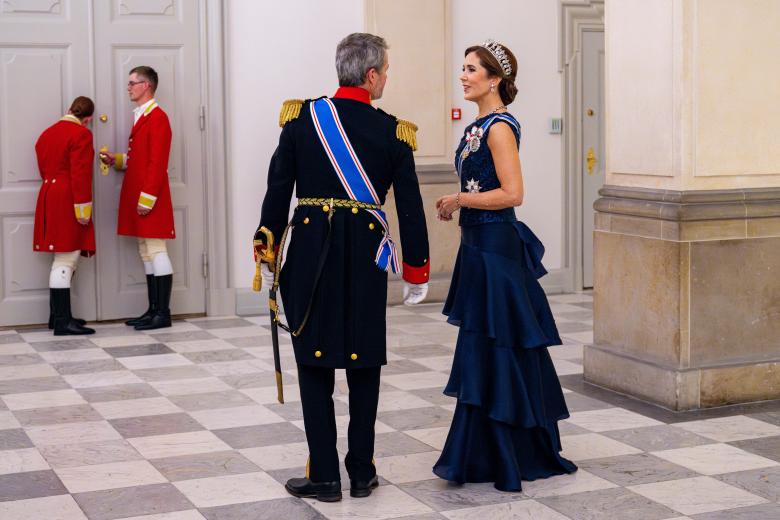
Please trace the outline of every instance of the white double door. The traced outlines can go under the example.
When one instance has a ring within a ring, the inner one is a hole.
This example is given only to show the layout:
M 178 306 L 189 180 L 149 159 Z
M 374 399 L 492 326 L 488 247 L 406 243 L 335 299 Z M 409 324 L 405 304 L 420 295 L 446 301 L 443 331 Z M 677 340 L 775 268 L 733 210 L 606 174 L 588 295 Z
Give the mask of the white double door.
M 0 3 L 0 326 L 44 323 L 48 317 L 48 280 L 52 255 L 32 252 L 34 213 L 40 181 L 34 150 L 35 141 L 41 132 L 63 115 L 76 95 L 87 95 L 95 101 L 96 107 L 92 128 L 96 152 L 104 144 L 112 150 L 124 151 L 133 121 L 132 108 L 125 92 L 129 70 L 138 65 L 149 65 L 157 71 L 161 81 L 155 98 L 170 118 L 173 134 L 169 171 L 177 238 L 167 243 L 175 273 L 171 307 L 173 314 L 198 313 L 205 311 L 204 150 L 201 115 L 202 86 L 200 41 L 202 0 L 5 0 Z M 94 218 L 96 230 L 97 256 L 80 260 L 72 291 L 74 314 L 89 320 L 109 320 L 140 314 L 146 307 L 146 282 L 135 239 L 116 235 L 118 203 L 123 174 L 112 171 L 103 177 L 95 161 L 93 177 Z

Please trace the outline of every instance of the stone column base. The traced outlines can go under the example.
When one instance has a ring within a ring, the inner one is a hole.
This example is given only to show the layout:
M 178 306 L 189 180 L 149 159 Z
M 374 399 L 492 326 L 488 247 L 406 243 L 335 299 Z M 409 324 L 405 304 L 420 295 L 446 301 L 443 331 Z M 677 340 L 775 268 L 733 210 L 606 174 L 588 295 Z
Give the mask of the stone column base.
M 780 189 L 766 189 L 684 192 L 605 186 L 596 205 L 596 230 L 594 234 L 594 344 L 584 348 L 584 373 L 586 381 L 677 410 L 685 410 L 780 398 Z

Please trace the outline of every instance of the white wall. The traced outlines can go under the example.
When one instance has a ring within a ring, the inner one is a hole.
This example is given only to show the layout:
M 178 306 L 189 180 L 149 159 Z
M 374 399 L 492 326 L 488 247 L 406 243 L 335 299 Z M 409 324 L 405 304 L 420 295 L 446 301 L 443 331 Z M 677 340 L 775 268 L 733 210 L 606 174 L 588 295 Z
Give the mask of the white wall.
M 278 140 L 278 113 L 282 100 L 289 98 L 307 98 L 332 94 L 337 86 L 334 62 L 335 47 L 339 40 L 351 32 L 364 30 L 364 0 L 339 0 L 331 3 L 314 0 L 230 0 L 227 20 L 229 145 L 231 172 L 231 281 L 234 287 L 249 287 L 254 271 L 249 240 L 256 227 L 264 194 L 268 163 Z M 517 56 L 519 64 L 518 86 L 520 93 L 510 109 L 520 122 L 523 130 L 521 148 L 526 194 L 525 201 L 518 214 L 544 242 L 547 249 L 545 264 L 551 270 L 562 265 L 562 173 L 560 136 L 547 134 L 548 118 L 561 116 L 561 78 L 557 68 L 558 31 L 557 26 L 557 2 L 550 0 L 487 0 L 479 4 L 464 0 L 452 0 L 453 107 L 463 108 L 463 120 L 453 123 L 453 151 L 465 127 L 476 115 L 475 106 L 463 100 L 458 78 L 464 49 L 489 37 L 505 43 Z
M 463 108 L 463 120 L 454 122 L 453 135 L 453 149 L 462 136 L 465 128 L 477 116 L 476 105 L 463 99 L 459 78 L 465 49 L 490 38 L 503 43 L 512 50 L 518 61 L 517 85 L 520 93 L 508 108 L 521 124 L 522 134 L 520 149 L 525 189 L 524 203 L 517 211 L 518 217 L 531 227 L 547 248 L 543 264 L 550 270 L 562 267 L 563 243 L 561 136 L 548 134 L 549 117 L 561 117 L 562 76 L 558 71 L 558 3 L 552 0 L 484 0 L 477 9 L 475 2 L 461 0 L 452 0 L 453 32 L 453 107 Z
M 291 98 L 309 98 L 333 94 L 338 86 L 334 63 L 336 45 L 348 33 L 364 30 L 363 0 L 339 0 L 335 2 L 323 2 L 315 0 L 229 0 L 227 21 L 228 69 L 228 123 L 229 133 L 231 228 L 229 259 L 231 263 L 231 282 L 234 287 L 250 287 L 254 271 L 251 250 L 251 238 L 259 220 L 261 203 L 266 191 L 267 167 L 279 137 L 278 116 L 282 101 Z

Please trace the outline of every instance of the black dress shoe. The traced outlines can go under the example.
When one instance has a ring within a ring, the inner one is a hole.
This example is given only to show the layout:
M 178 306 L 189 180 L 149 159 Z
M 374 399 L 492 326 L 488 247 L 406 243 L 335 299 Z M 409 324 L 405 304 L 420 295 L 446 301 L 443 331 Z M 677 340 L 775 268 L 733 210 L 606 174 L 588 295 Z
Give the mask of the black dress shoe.
M 320 501 L 325 502 L 336 502 L 342 499 L 341 485 L 340 481 L 322 482 L 315 483 L 306 478 L 292 478 L 286 482 L 285 488 L 291 495 L 302 498 L 315 498 Z
M 351 480 L 350 492 L 350 496 L 356 498 L 361 498 L 368 497 L 372 492 L 374 488 L 378 487 L 378 480 L 377 476 L 375 476 L 368 481 L 361 481 Z

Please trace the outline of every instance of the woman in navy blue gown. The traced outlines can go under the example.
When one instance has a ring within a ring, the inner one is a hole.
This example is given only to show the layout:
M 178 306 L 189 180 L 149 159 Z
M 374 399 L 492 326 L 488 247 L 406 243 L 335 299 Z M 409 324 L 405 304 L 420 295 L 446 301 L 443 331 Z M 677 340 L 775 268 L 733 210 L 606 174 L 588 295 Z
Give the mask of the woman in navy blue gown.
M 458 399 L 453 420 L 441 457 L 433 468 L 436 475 L 453 482 L 493 482 L 497 490 L 521 491 L 521 480 L 532 480 L 576 471 L 576 465 L 561 456 L 561 445 L 557 422 L 569 416 L 557 375 L 546 347 L 562 344 L 547 299 L 537 279 L 547 273 L 541 263 L 545 247 L 526 225 L 516 220 L 514 208 L 523 202 L 523 183 L 518 150 L 521 127 L 505 107 L 515 99 L 517 63 L 509 48 L 491 40 L 466 50 L 461 80 L 465 99 L 477 103 L 480 116 L 467 128 L 454 157 L 461 184 L 461 192 L 438 199 L 436 206 L 441 220 L 452 220 L 454 211 L 460 211 L 461 243 L 448 297 L 443 310 L 450 323 L 460 327 L 451 374 L 444 393 Z

